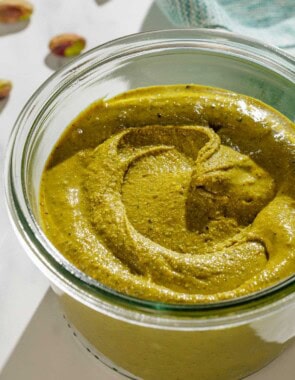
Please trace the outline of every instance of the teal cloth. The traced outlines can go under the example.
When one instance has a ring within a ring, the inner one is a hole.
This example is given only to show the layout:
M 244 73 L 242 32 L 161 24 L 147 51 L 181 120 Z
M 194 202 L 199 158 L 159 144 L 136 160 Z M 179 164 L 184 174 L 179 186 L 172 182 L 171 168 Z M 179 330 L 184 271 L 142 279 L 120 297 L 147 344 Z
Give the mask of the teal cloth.
M 291 49 L 295 47 L 295 0 L 156 0 L 159 6 L 174 25 L 184 27 L 193 27 L 216 28 L 222 29 L 245 35 L 246 36 L 262 40 L 267 43 L 285 49 Z

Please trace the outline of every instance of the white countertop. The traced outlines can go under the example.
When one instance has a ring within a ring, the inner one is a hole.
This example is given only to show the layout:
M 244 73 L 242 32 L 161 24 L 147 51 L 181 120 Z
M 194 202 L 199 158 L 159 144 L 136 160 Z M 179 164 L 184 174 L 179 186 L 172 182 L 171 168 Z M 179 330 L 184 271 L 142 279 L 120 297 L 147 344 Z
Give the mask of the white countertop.
M 122 378 L 106 368 L 85 352 L 84 348 L 75 343 L 70 330 L 64 320 L 46 278 L 35 268 L 18 243 L 8 220 L 4 202 L 0 202 L 0 376 L 1 380 L 56 380 L 60 379 L 83 380 L 113 380 Z M 152 0 L 31 0 L 35 6 L 35 11 L 30 22 L 11 26 L 0 25 L 0 77 L 12 80 L 14 87 L 9 100 L 0 102 L 0 164 L 1 176 L 0 199 L 4 199 L 3 180 L 3 165 L 5 157 L 5 150 L 10 132 L 17 116 L 29 97 L 47 77 L 53 73 L 53 68 L 60 66 L 60 60 L 48 55 L 48 41 L 53 35 L 65 32 L 76 32 L 86 37 L 88 49 L 115 38 L 132 33 L 157 29 L 167 29 L 173 27 Z M 250 377 L 249 380 L 293 380 L 295 371 L 295 344 L 271 364 L 258 373 Z

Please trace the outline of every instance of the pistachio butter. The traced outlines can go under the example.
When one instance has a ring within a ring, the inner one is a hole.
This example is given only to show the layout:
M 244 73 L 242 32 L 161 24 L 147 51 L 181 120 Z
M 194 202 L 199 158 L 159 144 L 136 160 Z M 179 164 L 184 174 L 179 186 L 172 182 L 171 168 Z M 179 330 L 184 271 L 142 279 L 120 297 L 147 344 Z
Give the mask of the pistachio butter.
M 188 304 L 220 301 L 243 296 L 270 286 L 295 273 L 295 131 L 293 123 L 277 111 L 255 99 L 225 90 L 195 85 L 175 85 L 142 88 L 130 91 L 108 100 L 101 100 L 93 104 L 79 115 L 66 130 L 50 155 L 42 177 L 40 196 L 40 210 L 44 231 L 60 252 L 79 269 L 108 287 L 128 295 L 159 302 Z

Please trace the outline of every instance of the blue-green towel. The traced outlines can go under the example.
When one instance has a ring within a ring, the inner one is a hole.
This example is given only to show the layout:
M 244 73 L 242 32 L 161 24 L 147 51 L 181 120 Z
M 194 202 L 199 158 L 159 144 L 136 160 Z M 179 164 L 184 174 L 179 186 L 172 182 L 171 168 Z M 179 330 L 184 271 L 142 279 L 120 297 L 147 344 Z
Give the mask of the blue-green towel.
M 285 49 L 291 49 L 295 47 L 295 0 L 156 0 L 160 7 L 174 25 L 184 27 L 193 27 L 216 28 L 227 30 L 250 37 L 262 40 L 267 43 Z

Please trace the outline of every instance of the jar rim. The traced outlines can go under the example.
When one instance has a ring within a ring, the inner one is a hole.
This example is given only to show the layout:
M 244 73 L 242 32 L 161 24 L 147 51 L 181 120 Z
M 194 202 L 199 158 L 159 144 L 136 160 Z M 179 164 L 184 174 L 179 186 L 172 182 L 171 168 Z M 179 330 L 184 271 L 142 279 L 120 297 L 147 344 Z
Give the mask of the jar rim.
M 127 308 L 132 312 L 146 313 L 152 315 L 157 314 L 157 318 L 169 315 L 187 316 L 193 313 L 195 317 L 207 315 L 227 315 L 235 310 L 252 312 L 258 306 L 265 307 L 271 300 L 278 302 L 294 293 L 295 283 L 295 274 L 277 284 L 257 292 L 238 298 L 211 303 L 201 304 L 171 304 L 152 301 L 137 298 L 120 293 L 103 285 L 83 273 L 66 260 L 48 240 L 42 231 L 30 207 L 23 176 L 25 169 L 23 159 L 24 152 L 22 152 L 22 161 L 17 163 L 15 159 L 15 154 L 20 137 L 29 114 L 34 110 L 39 98 L 45 98 L 50 95 L 48 102 L 52 100 L 53 93 L 59 92 L 72 80 L 90 68 L 94 60 L 100 60 L 101 64 L 113 57 L 114 53 L 119 54 L 131 47 L 140 49 L 155 41 L 170 42 L 199 41 L 203 48 L 209 49 L 211 45 L 233 44 L 237 48 L 242 49 L 247 56 L 257 55 L 261 58 L 272 59 L 275 67 L 279 65 L 285 75 L 289 76 L 295 85 L 295 78 L 294 74 L 295 58 L 275 47 L 269 46 L 256 40 L 239 36 L 229 32 L 206 29 L 172 29 L 132 34 L 125 36 L 94 48 L 66 65 L 47 79 L 31 97 L 21 112 L 13 128 L 9 141 L 5 170 L 5 191 L 9 214 L 12 224 L 29 255 L 53 283 L 75 298 L 94 308 L 102 309 L 112 314 L 120 314 L 119 308 Z M 29 129 L 29 134 L 35 128 L 36 124 Z M 117 310 L 110 309 L 112 303 Z

